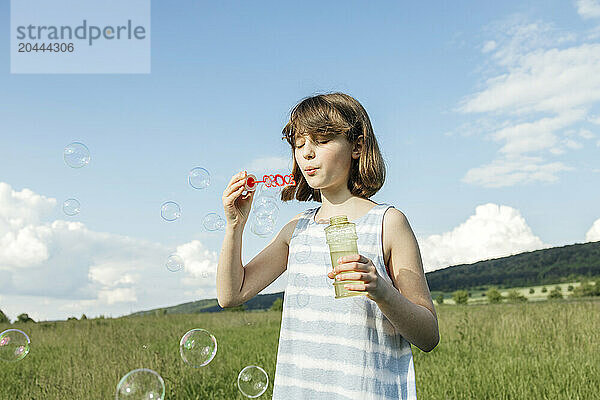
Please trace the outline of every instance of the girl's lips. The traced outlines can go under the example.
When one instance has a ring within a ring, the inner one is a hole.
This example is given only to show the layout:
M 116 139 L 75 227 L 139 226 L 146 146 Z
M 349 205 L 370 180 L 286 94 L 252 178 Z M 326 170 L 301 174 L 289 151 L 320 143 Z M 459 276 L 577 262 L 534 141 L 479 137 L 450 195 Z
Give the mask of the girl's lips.
M 316 173 L 316 169 L 308 169 L 310 170 L 306 170 L 307 175 L 311 176 L 315 174 Z

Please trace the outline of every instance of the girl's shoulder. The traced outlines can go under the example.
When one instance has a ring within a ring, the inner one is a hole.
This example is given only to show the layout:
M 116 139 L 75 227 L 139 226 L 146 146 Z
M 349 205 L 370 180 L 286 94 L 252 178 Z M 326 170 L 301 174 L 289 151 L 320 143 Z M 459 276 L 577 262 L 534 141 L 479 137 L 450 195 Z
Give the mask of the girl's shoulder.
M 289 246 L 292 237 L 296 227 L 299 221 L 304 218 L 311 218 L 319 207 L 315 207 L 304 210 L 304 211 L 299 213 L 290 219 L 290 221 L 282 228 L 282 232 L 284 236 L 286 244 Z

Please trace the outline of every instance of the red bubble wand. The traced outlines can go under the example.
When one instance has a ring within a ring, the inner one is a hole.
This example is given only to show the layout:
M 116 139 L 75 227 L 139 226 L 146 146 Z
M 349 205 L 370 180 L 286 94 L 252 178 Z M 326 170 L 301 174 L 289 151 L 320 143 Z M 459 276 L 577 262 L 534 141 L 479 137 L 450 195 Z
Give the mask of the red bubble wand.
M 251 174 L 248 174 L 246 179 L 245 186 L 245 190 L 250 191 L 255 191 L 257 187 L 258 183 L 263 183 L 267 187 L 283 187 L 287 185 L 295 186 L 296 183 L 293 177 L 293 174 L 285 175 L 278 174 L 274 175 L 263 175 L 262 180 L 257 180 L 255 175 Z

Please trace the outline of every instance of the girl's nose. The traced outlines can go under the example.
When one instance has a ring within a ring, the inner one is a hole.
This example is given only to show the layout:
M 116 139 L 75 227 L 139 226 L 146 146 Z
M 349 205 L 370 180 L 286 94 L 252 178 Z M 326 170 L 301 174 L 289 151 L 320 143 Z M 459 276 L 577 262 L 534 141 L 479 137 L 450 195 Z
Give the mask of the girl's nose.
M 303 154 L 304 158 L 314 158 L 314 150 L 307 142 L 304 146 L 303 150 Z

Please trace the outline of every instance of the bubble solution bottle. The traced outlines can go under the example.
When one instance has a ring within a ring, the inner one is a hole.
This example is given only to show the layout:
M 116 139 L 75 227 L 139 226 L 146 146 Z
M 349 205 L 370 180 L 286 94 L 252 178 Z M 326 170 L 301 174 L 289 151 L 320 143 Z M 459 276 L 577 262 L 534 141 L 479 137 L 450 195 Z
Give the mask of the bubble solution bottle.
M 333 269 L 337 264 L 337 260 L 341 257 L 348 255 L 358 254 L 356 229 L 355 224 L 348 221 L 347 216 L 343 215 L 330 217 L 330 225 L 325 228 L 326 240 L 329 246 L 330 252 L 330 256 Z M 365 282 L 359 281 L 346 280 L 340 281 L 335 280 L 333 285 L 335 289 L 335 299 L 360 295 L 366 295 L 366 292 L 358 292 L 349 290 L 343 287 L 346 284 L 361 284 Z M 346 271 L 339 274 L 352 273 L 352 271 Z

